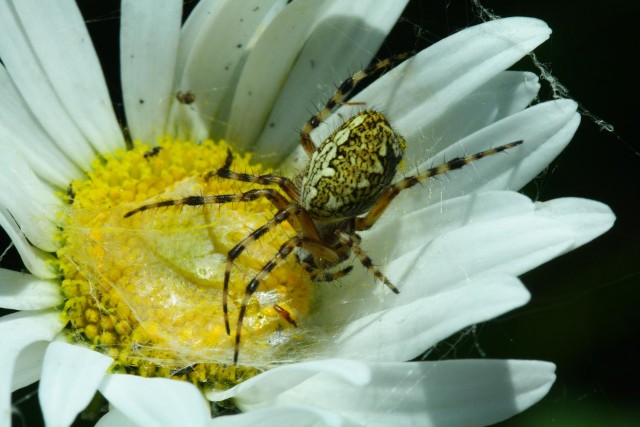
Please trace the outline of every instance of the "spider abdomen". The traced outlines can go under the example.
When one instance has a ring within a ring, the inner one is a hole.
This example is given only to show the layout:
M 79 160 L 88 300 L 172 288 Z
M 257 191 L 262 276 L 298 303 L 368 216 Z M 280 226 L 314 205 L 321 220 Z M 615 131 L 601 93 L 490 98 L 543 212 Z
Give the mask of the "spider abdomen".
M 406 145 L 404 139 L 394 131 L 386 118 L 380 112 L 366 110 L 353 116 L 323 141 L 313 154 L 302 175 L 300 204 L 311 213 L 314 218 L 331 222 L 360 215 L 368 211 L 380 195 L 383 190 L 391 184 Z

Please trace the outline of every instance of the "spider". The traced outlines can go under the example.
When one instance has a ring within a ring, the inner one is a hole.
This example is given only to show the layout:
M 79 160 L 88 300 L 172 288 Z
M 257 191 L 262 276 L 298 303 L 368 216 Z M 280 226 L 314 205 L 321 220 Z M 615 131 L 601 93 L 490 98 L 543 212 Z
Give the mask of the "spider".
M 294 180 L 273 174 L 255 175 L 235 172 L 230 169 L 233 159 L 230 151 L 222 168 L 206 173 L 205 179 L 218 178 L 279 187 L 281 191 L 271 188 L 259 188 L 236 194 L 214 195 L 197 195 L 142 205 L 126 213 L 125 218 L 150 209 L 172 206 L 197 206 L 235 202 L 249 202 L 263 198 L 269 200 L 277 210 L 274 216 L 235 245 L 228 253 L 223 285 L 222 302 L 226 332 L 231 336 L 228 309 L 228 290 L 233 261 L 264 235 L 285 221 L 291 224 L 296 233 L 282 244 L 277 252 L 247 284 L 237 318 L 233 362 L 237 366 L 240 349 L 242 324 L 252 295 L 275 268 L 282 264 L 293 252 L 309 273 L 312 280 L 320 282 L 333 281 L 348 274 L 353 266 L 341 266 L 353 253 L 363 266 L 395 293 L 399 293 L 398 289 L 374 264 L 360 246 L 361 240 L 358 232 L 371 229 L 399 193 L 434 176 L 458 169 L 474 161 L 504 151 L 521 144 L 522 140 L 516 141 L 464 157 L 455 158 L 440 165 L 393 182 L 406 145 L 404 138 L 397 133 L 382 113 L 369 109 L 359 112 L 348 119 L 317 147 L 309 135 L 341 104 L 346 104 L 345 99 L 362 80 L 378 75 L 407 58 L 409 54 L 400 54 L 378 62 L 344 80 L 322 109 L 308 120 L 300 132 L 300 144 L 309 157 L 307 165 Z M 286 310 L 276 304 L 275 310 L 295 327 L 295 322 Z

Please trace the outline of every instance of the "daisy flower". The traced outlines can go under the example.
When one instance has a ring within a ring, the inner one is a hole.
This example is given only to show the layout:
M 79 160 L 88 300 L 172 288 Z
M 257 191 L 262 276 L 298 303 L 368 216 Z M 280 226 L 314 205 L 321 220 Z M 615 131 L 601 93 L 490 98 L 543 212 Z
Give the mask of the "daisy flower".
M 600 203 L 574 198 L 535 202 L 515 192 L 546 168 L 569 142 L 580 121 L 574 101 L 558 100 L 534 104 L 540 84 L 532 72 L 504 71 L 548 38 L 551 30 L 541 21 L 527 18 L 502 19 L 465 29 L 415 55 L 372 83 L 313 130 L 310 137 L 318 144 L 358 111 L 381 110 L 408 144 L 398 179 L 453 159 L 516 141 L 524 143 L 402 192 L 371 230 L 361 233 L 363 249 L 401 292 L 394 295 L 355 260 L 352 273 L 329 283 L 315 283 L 295 256 L 263 277 L 251 298 L 243 300 L 246 286 L 296 231 L 286 220 L 249 242 L 247 236 L 270 220 L 276 209 L 266 200 L 131 212 L 146 204 L 192 196 L 237 194 L 261 187 L 208 173 L 222 168 L 257 175 L 272 172 L 293 177 L 308 161 L 294 129 L 306 126 L 310 101 L 322 108 L 335 83 L 371 60 L 407 2 L 283 0 L 201 1 L 181 26 L 182 1 L 123 0 L 121 30 L 121 73 L 126 129 L 120 127 L 82 17 L 73 1 L 1 0 L 0 5 L 0 100 L 0 184 L 0 219 L 29 273 L 0 269 L 0 307 L 16 311 L 0 319 L 0 425 L 10 424 L 12 391 L 40 380 L 38 393 L 46 425 L 69 425 L 99 392 L 110 404 L 98 425 L 390 425 L 488 425 L 514 415 L 543 398 L 554 381 L 554 364 L 540 361 L 482 360 L 412 361 L 451 334 L 525 304 L 530 295 L 517 276 L 604 233 L 615 220 L 610 210 Z M 238 364 L 233 363 L 235 319 L 244 303 L 246 307 Z M 227 295 L 232 333 L 225 330 L 222 296 Z M 223 417 L 218 410 L 231 404 L 243 413 Z M 226 256 L 242 240 L 242 250 L 230 265 Z

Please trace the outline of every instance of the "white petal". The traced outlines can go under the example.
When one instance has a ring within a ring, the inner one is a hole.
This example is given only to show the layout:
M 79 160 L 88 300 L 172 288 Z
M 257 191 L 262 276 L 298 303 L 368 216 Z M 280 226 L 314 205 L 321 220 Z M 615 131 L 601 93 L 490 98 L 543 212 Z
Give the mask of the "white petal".
M 189 383 L 162 378 L 146 378 L 129 375 L 114 374 L 106 377 L 99 389 L 111 405 L 135 423 L 144 426 L 166 426 L 171 427 L 179 425 L 200 426 L 208 425 L 210 417 L 208 404 L 196 387 Z
M 146 427 L 136 423 L 126 416 L 121 412 L 114 408 L 110 408 L 109 412 L 100 418 L 100 420 L 96 423 L 96 427 Z
M 495 123 L 459 141 L 418 167 L 422 171 L 441 164 L 456 157 L 465 156 L 517 140 L 524 140 L 523 144 L 504 152 L 475 161 L 459 170 L 449 172 L 443 177 L 430 179 L 424 187 L 405 191 L 395 202 L 399 209 L 411 211 L 432 203 L 474 192 L 501 189 L 519 190 L 548 166 L 570 141 L 576 130 L 580 121 L 576 103 L 569 100 L 560 100 L 539 104 Z
M 341 357 L 377 361 L 404 361 L 413 359 L 442 340 L 465 327 L 491 319 L 527 303 L 530 297 L 529 293 L 516 277 L 501 274 L 487 274 L 477 277 L 469 277 L 462 286 L 442 291 L 436 296 L 421 298 L 397 307 L 371 314 L 350 323 L 332 343 L 325 354 L 329 357 Z
M 514 191 L 486 191 L 445 200 L 441 203 L 431 205 L 421 209 L 410 211 L 402 211 L 394 206 L 390 207 L 390 212 L 379 220 L 369 232 L 363 232 L 363 246 L 371 257 L 378 262 L 383 260 L 390 261 L 425 244 L 440 235 L 470 223 L 494 220 L 514 216 L 533 214 L 535 207 L 534 203 L 527 197 Z
M 44 279 L 51 279 L 56 278 L 58 274 L 56 270 L 53 266 L 54 257 L 47 253 L 31 245 L 10 213 L 5 209 L 0 206 L 0 225 L 9 236 L 12 242 L 15 246 L 26 268 L 35 276 Z
M 535 19 L 516 17 L 496 20 L 468 28 L 450 36 L 428 48 L 389 72 L 354 97 L 353 102 L 364 102 L 370 107 L 383 109 L 401 134 L 430 135 L 430 123 L 464 100 L 469 95 L 528 53 L 548 38 L 551 31 L 544 22 Z M 327 129 L 334 129 L 340 117 L 348 117 L 353 114 L 353 107 L 343 106 L 328 122 Z M 418 161 L 425 160 L 424 155 L 414 145 L 409 147 L 407 154 Z M 327 133 L 320 127 L 314 135 L 318 137 Z
M 532 215 L 524 215 L 477 223 L 473 223 L 444 234 L 419 249 L 409 252 L 390 263 L 387 272 L 392 281 L 398 284 L 401 292 L 397 297 L 406 303 L 418 297 L 435 294 L 463 282 L 466 278 L 482 272 L 499 271 L 514 275 L 519 275 L 565 252 L 575 245 L 575 236 L 570 228 L 557 221 Z
M 18 153 L 12 150 L 7 150 L 0 158 L 0 180 L 3 190 L 0 194 L 0 206 L 10 211 L 13 218 L 33 246 L 48 252 L 54 252 L 59 246 L 55 238 L 58 233 L 58 227 L 56 221 L 56 215 L 63 202 L 53 194 L 52 189 L 35 176 L 31 169 Z
M 81 175 L 80 169 L 56 147 L 54 143 L 41 127 L 37 119 L 33 117 L 29 108 L 15 86 L 5 68 L 0 65 L 0 98 L 2 102 L 0 106 L 0 146 L 3 152 L 11 150 L 17 150 L 39 177 L 64 189 L 71 180 Z
M 28 35 L 30 44 L 50 82 L 67 112 L 82 133 L 99 152 L 108 152 L 124 146 L 124 140 L 115 116 L 103 74 L 83 19 L 75 3 L 71 1 L 42 2 L 35 0 L 12 1 L 23 28 Z
M 337 85 L 369 62 L 377 51 L 406 6 L 407 0 L 388 2 L 381 2 L 374 0 L 353 0 L 348 2 L 340 1 L 331 3 L 317 20 L 303 47 L 291 68 L 266 120 L 263 130 L 254 149 L 272 164 L 280 161 L 298 144 L 299 136 L 295 129 L 300 129 L 311 116 L 309 109 L 322 108 L 334 91 Z M 266 80 L 261 84 L 270 84 Z
M 190 128 L 196 127 L 194 138 L 201 139 L 209 136 L 209 129 L 212 129 L 211 137 L 219 138 L 225 135 L 220 129 L 226 127 L 223 109 L 231 101 L 242 65 L 249 49 L 251 40 L 265 23 L 287 3 L 282 0 L 252 0 L 240 2 L 230 0 L 200 2 L 192 12 L 182 32 L 178 61 L 177 90 L 195 94 L 196 98 L 194 104 L 184 105 L 174 101 L 172 105 L 170 129 L 177 133 L 186 131 L 180 121 L 189 120 L 192 124 Z
M 252 427 L 256 426 L 265 427 L 279 427 L 289 425 L 300 427 L 337 427 L 343 425 L 341 417 L 328 410 L 321 410 L 311 405 L 293 405 L 274 408 L 269 408 L 236 415 L 215 418 L 211 424 L 212 427 Z
M 286 365 L 265 372 L 242 383 L 226 391 L 218 392 L 214 390 L 206 393 L 208 400 L 219 401 L 235 397 L 235 402 L 241 402 L 248 405 L 271 399 L 274 395 L 284 392 L 314 376 L 319 374 L 333 378 L 339 381 L 356 385 L 366 384 L 370 378 L 367 365 L 358 361 L 350 360 L 330 359 Z
M 245 63 L 233 99 L 225 139 L 232 142 L 239 150 L 247 150 L 256 140 L 261 131 L 271 107 L 310 32 L 317 16 L 321 16 L 332 0 L 303 0 L 291 3 L 275 18 L 257 41 Z
M 408 145 L 406 158 L 417 164 L 419 159 L 425 159 L 427 155 L 437 153 L 457 141 L 499 120 L 521 111 L 529 105 L 537 95 L 540 87 L 538 78 L 535 74 L 528 72 L 504 71 L 449 108 L 431 121 L 411 128 L 397 128 L 407 141 Z
M 49 345 L 45 356 L 39 388 L 39 397 L 44 419 L 47 426 L 58 426 L 62 427 L 71 425 L 77 416 L 91 401 L 108 368 L 113 362 L 112 358 L 97 352 L 75 345 L 59 342 L 54 342 Z
M 2 345 L 0 349 L 0 364 L 4 372 L 13 372 L 17 357 L 23 350 L 34 342 L 43 341 L 51 341 L 56 334 L 63 328 L 64 324 L 60 317 L 60 313 L 52 311 L 36 312 L 23 311 L 7 315 L 0 318 L 0 337 L 2 337 Z M 13 380 L 11 375 L 1 375 L 0 380 L 0 425 L 10 425 L 11 407 L 11 391 Z
M 155 145 L 157 137 L 164 133 L 170 105 L 174 95 L 173 88 L 182 9 L 182 0 L 165 1 L 160 8 L 154 0 L 127 0 L 122 2 L 121 41 L 121 50 L 120 54 L 123 97 L 128 126 L 134 139 Z
M 386 272 L 392 280 L 400 286 L 401 294 L 396 298 L 408 302 L 425 295 L 430 295 L 482 271 L 500 271 L 515 275 L 519 275 L 590 240 L 610 227 L 614 218 L 608 208 L 598 203 L 584 200 L 579 202 L 569 199 L 569 201 L 551 202 L 539 212 L 523 213 L 512 216 L 476 221 L 442 234 L 422 247 L 409 252 L 390 262 Z M 575 215 L 567 212 L 572 202 L 576 208 Z
M 615 220 L 615 216 L 609 207 L 599 202 L 584 199 L 574 198 L 562 198 L 553 200 L 546 202 L 538 202 L 536 205 L 536 214 L 554 219 L 560 221 L 573 230 L 575 237 L 575 243 L 574 248 L 585 244 L 604 233 L 611 228 Z
M 54 281 L 42 280 L 30 274 L 22 273 L 5 269 L 0 269 L 0 307 L 8 309 L 19 310 L 37 310 L 47 308 L 51 308 L 61 304 L 63 300 L 60 291 L 59 284 Z
M 459 143 L 470 153 L 483 146 L 488 148 L 499 144 L 522 139 L 524 144 L 511 151 L 507 152 L 507 156 L 494 156 L 494 159 L 502 160 L 509 168 L 500 167 L 499 162 L 495 161 L 493 166 L 498 172 L 489 175 L 481 175 L 483 164 L 473 166 L 477 172 L 476 183 L 469 183 L 456 179 L 456 185 L 444 191 L 455 195 L 455 187 L 461 187 L 467 192 L 476 190 L 480 191 L 490 189 L 510 189 L 519 190 L 549 165 L 571 140 L 580 122 L 580 115 L 575 112 L 577 106 L 575 102 L 568 100 L 558 100 L 537 105 L 485 128 Z M 478 179 L 478 175 L 484 176 L 484 179 Z M 445 150 L 445 156 L 451 153 Z M 484 139 L 485 144 L 478 142 Z
M 321 289 L 321 295 L 318 299 L 319 312 L 332 312 L 331 319 L 317 319 L 325 327 L 350 321 L 365 315 L 401 304 L 409 304 L 421 298 L 451 291 L 479 274 L 491 272 L 501 272 L 517 276 L 573 248 L 581 238 L 575 224 L 569 224 L 551 217 L 537 214 L 533 203 L 526 197 L 513 192 L 487 192 L 449 201 L 411 214 L 405 220 L 401 217 L 382 226 L 379 233 L 370 240 L 363 232 L 364 247 L 375 262 L 383 266 L 382 270 L 400 290 L 400 295 L 392 294 L 386 287 L 374 280 L 366 269 L 357 267 L 348 278 L 349 286 L 328 286 Z M 602 220 L 610 224 L 610 216 Z M 596 212 L 594 220 L 599 217 Z
M 549 362 L 501 360 L 455 360 L 455 361 L 371 364 L 373 375 L 371 383 L 363 387 L 341 383 L 330 377 L 316 376 L 283 394 L 275 395 L 271 400 L 263 402 L 261 406 L 276 406 L 297 403 L 312 403 L 318 407 L 333 411 L 366 426 L 413 425 L 418 426 L 482 426 L 495 423 L 518 413 L 540 400 L 548 391 L 555 379 L 555 366 Z
M 14 391 L 34 383 L 40 379 L 45 352 L 50 343 L 47 341 L 38 341 L 29 345 L 22 350 L 17 358 L 13 370 L 13 374 L 11 390 Z
M 363 246 L 373 259 L 390 261 L 425 244 L 440 235 L 473 222 L 493 221 L 508 217 L 533 215 L 557 221 L 573 235 L 574 241 L 573 249 L 584 244 L 607 231 L 615 221 L 615 217 L 608 206 L 590 200 L 574 198 L 564 198 L 534 203 L 525 196 L 511 191 L 487 191 L 446 200 L 439 204 L 404 214 L 397 212 L 380 221 L 371 231 L 363 235 Z
M 33 114 L 40 122 L 46 131 L 56 143 L 59 148 L 80 167 L 88 167 L 95 156 L 92 146 L 80 130 L 61 99 L 65 94 L 57 93 L 54 82 L 49 77 L 32 45 L 29 36 L 25 31 L 17 12 L 8 0 L 2 0 L 0 4 L 0 26 L 3 30 L 3 37 L 0 37 L 0 57 Z M 52 44 L 60 43 L 64 41 L 63 31 L 58 30 L 48 33 Z M 76 11 L 69 14 L 70 21 L 60 28 L 72 27 L 78 11 Z M 75 7 L 73 3 L 68 1 L 63 3 Z M 79 18 L 80 25 L 85 25 Z

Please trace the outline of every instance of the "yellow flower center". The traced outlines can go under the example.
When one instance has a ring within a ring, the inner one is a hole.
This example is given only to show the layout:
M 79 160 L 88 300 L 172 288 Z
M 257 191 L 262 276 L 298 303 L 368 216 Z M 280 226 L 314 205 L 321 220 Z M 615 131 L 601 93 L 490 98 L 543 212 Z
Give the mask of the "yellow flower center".
M 68 193 L 69 206 L 63 213 L 62 248 L 57 252 L 62 278 L 62 290 L 66 300 L 63 312 L 71 338 L 115 358 L 112 370 L 145 376 L 157 376 L 184 379 L 204 387 L 228 388 L 282 358 L 288 345 L 299 337 L 297 330 L 277 309 L 282 308 L 295 320 L 308 313 L 311 299 L 304 269 L 292 259 L 272 272 L 251 298 L 244 321 L 240 351 L 242 367 L 235 368 L 232 363 L 236 320 L 247 284 L 274 255 L 280 246 L 295 231 L 285 223 L 259 239 L 234 260 L 229 287 L 230 336 L 225 331 L 222 308 L 222 290 L 228 252 L 253 230 L 264 224 L 276 211 L 267 200 L 199 206 L 172 206 L 142 211 L 125 219 L 124 214 L 144 204 L 205 194 L 236 194 L 256 187 L 250 184 L 217 178 L 204 180 L 206 173 L 224 166 L 229 146 L 222 142 L 205 141 L 199 144 L 165 138 L 156 149 L 138 143 L 132 150 L 121 150 L 96 160 L 86 179 L 72 182 Z M 232 170 L 261 174 L 268 172 L 255 165 L 249 165 L 249 156 L 234 155 Z

